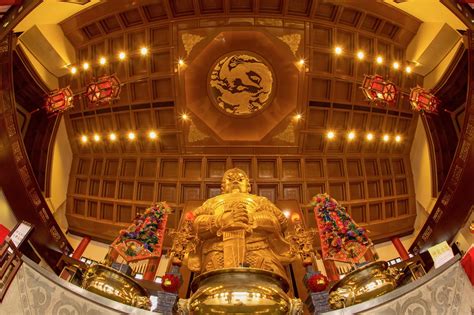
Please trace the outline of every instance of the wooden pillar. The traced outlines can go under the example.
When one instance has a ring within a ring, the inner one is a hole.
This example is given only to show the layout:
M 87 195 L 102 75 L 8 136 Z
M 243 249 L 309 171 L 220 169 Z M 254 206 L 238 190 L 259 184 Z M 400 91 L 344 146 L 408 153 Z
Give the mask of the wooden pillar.
M 161 259 L 157 257 L 153 257 L 148 260 L 148 264 L 147 265 L 146 270 L 143 277 L 144 280 L 154 281 L 155 280 L 155 276 L 157 271 L 160 260 Z
M 73 254 L 72 258 L 79 260 L 81 258 L 91 239 L 89 236 L 85 236 L 75 250 Z
M 368 262 L 372 262 L 376 261 L 375 257 L 372 251 L 372 249 L 370 246 L 364 254 L 364 257 L 367 263 Z
M 407 251 L 402 243 L 398 237 L 392 237 L 391 240 L 395 248 L 400 256 L 402 260 L 408 260 L 409 258 L 408 252 Z
M 331 260 L 323 260 L 323 263 L 326 271 L 326 275 L 330 282 L 339 280 L 339 276 L 335 262 Z

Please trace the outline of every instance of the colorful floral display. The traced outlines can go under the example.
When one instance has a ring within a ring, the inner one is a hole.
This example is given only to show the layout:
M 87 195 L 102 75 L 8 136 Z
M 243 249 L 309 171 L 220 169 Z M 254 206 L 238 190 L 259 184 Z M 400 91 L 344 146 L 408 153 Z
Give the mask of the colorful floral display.
M 367 235 L 367 230 L 357 225 L 343 207 L 333 198 L 326 194 L 318 194 L 312 198 L 311 206 L 314 206 L 314 210 L 320 236 L 322 249 L 323 259 L 328 259 L 351 263 L 358 263 L 368 248 L 372 244 Z
M 163 240 L 163 233 L 166 226 L 167 215 L 172 209 L 164 202 L 160 202 L 147 209 L 143 214 L 136 217 L 131 225 L 125 230 L 121 230 L 119 236 L 112 245 L 125 259 L 129 261 L 161 256 L 161 252 Z

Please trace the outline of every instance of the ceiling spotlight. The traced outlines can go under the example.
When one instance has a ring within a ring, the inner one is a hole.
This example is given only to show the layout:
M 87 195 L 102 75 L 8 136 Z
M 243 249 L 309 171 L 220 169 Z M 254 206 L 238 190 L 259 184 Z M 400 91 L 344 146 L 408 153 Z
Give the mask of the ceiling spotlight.
M 405 72 L 407 73 L 411 73 L 412 70 L 410 66 L 408 66 L 405 68 Z
M 134 140 L 136 137 L 135 133 L 131 132 L 129 132 L 127 136 L 129 140 Z
M 72 67 L 70 71 L 72 75 L 73 74 L 76 74 L 77 72 L 77 68 L 76 67 Z
M 291 212 L 288 210 L 284 210 L 283 212 L 284 216 L 288 219 L 290 218 Z
M 399 69 L 400 65 L 398 62 L 394 62 L 393 64 L 393 68 L 395 69 Z
M 90 63 L 84 62 L 82 66 L 84 70 L 88 70 L 90 65 L 88 64 Z
M 157 138 L 157 133 L 154 131 L 150 131 L 148 135 L 150 139 L 154 140 L 155 139 Z
M 377 64 L 382 64 L 383 63 L 383 59 L 382 56 L 377 56 L 376 60 Z
M 383 141 L 386 142 L 388 142 L 390 138 L 389 135 L 385 134 L 383 137 Z
M 95 142 L 99 142 L 101 139 L 100 135 L 96 134 L 94 134 L 93 139 Z
M 359 60 L 363 60 L 365 56 L 364 52 L 362 51 L 358 51 L 357 53 L 357 57 Z
M 372 133 L 368 133 L 366 137 L 368 141 L 372 141 L 374 137 Z
M 339 46 L 335 47 L 335 51 L 334 49 L 336 55 L 340 55 L 342 52 L 342 48 Z
M 396 135 L 395 140 L 397 143 L 401 142 L 401 136 L 400 135 Z
M 334 139 L 335 135 L 336 134 L 332 131 L 329 131 L 327 134 L 327 138 L 330 139 Z
M 110 133 L 109 136 L 109 140 L 112 141 L 116 141 L 117 139 L 117 137 L 115 133 Z
M 107 63 L 107 59 L 105 57 L 101 57 L 99 60 L 100 65 L 105 65 Z
M 124 52 L 120 52 L 118 56 L 120 60 L 124 60 L 126 57 L 126 53 Z
M 86 135 L 82 135 L 81 138 L 81 142 L 83 143 L 87 143 L 88 141 L 88 137 Z
M 302 114 L 295 114 L 294 116 L 294 120 L 298 121 L 302 119 Z
M 352 140 L 355 139 L 355 134 L 352 130 L 350 133 L 348 133 L 347 137 L 350 142 Z
M 305 60 L 303 58 L 299 60 L 299 65 L 303 66 L 305 64 Z
M 140 50 L 140 54 L 144 56 L 148 54 L 148 48 L 146 47 L 142 47 Z
M 181 66 L 185 65 L 184 64 L 184 60 L 180 58 L 178 61 L 178 65 Z
M 188 120 L 189 118 L 189 116 L 185 113 L 184 112 L 181 116 L 181 119 L 184 120 Z

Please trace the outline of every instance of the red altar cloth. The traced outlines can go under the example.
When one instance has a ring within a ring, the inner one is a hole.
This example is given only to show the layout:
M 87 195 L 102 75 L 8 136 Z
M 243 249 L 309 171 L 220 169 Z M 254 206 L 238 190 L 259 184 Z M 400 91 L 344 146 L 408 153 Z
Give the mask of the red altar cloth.
M 2 244 L 5 238 L 10 232 L 10 230 L 4 226 L 5 225 L 0 224 L 0 244 Z
M 471 285 L 473 285 L 474 287 L 474 246 L 471 246 L 471 247 L 464 256 L 461 260 L 461 264 L 469 279 L 470 279 Z

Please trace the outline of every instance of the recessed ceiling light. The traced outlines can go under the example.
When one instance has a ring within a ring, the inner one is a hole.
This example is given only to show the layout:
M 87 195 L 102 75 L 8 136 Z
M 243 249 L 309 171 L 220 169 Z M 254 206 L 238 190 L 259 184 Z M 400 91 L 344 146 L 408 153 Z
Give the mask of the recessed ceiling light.
M 126 57 L 126 53 L 124 52 L 120 52 L 118 56 L 120 60 L 124 60 Z
M 383 137 L 383 141 L 386 142 L 388 142 L 390 138 L 388 134 L 385 134 Z
M 144 56 L 148 54 L 148 48 L 146 47 L 142 47 L 140 50 L 140 54 Z
M 72 67 L 70 71 L 72 75 L 73 74 L 76 74 L 77 72 L 77 68 L 76 67 Z
M 180 66 L 184 65 L 184 60 L 180 58 L 178 61 L 178 65 Z
M 101 65 L 105 65 L 107 63 L 107 59 L 105 57 L 101 57 L 99 60 L 99 62 Z
M 396 135 L 395 140 L 397 143 L 401 142 L 401 136 L 400 135 Z
M 348 136 L 348 140 L 351 140 L 355 139 L 355 134 L 352 130 L 352 132 L 348 133 L 347 138 Z
M 357 54 L 357 58 L 360 60 L 364 59 L 365 55 L 363 51 L 358 51 Z
M 109 136 L 109 140 L 112 141 L 116 141 L 117 139 L 117 137 L 115 133 L 110 133 Z
M 129 140 L 133 140 L 137 137 L 136 136 L 134 132 L 129 132 L 128 135 L 127 134 Z
M 88 70 L 90 66 L 89 63 L 85 62 L 84 62 L 82 66 L 84 70 Z
M 150 131 L 148 135 L 150 139 L 154 140 L 155 139 L 157 138 L 157 133 L 154 131 Z
M 378 64 L 382 64 L 383 62 L 383 57 L 381 56 L 377 56 L 376 61 Z
M 83 143 L 87 143 L 88 141 L 88 137 L 86 135 L 82 135 L 81 138 L 81 142 Z
M 340 55 L 342 52 L 342 48 L 340 46 L 336 46 L 334 52 L 335 50 L 335 54 L 337 55 Z
M 411 73 L 412 70 L 410 66 L 408 66 L 405 68 L 405 72 L 407 73 Z
M 368 141 L 372 141 L 374 137 L 375 136 L 371 133 L 368 133 L 366 137 Z
M 400 65 L 398 62 L 394 62 L 393 64 L 393 68 L 395 69 L 399 69 Z
M 96 134 L 94 134 L 93 139 L 95 142 L 99 142 L 101 139 L 100 135 Z
M 336 134 L 332 131 L 329 131 L 327 134 L 327 138 L 330 139 L 334 139 L 335 135 Z

